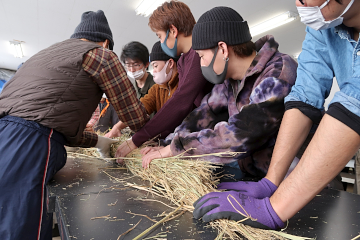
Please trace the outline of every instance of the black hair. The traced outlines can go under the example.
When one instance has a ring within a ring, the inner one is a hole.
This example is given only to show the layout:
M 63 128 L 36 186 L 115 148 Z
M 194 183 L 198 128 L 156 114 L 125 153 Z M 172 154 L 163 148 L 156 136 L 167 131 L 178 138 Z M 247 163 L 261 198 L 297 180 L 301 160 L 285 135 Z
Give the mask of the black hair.
M 256 47 L 254 42 L 250 41 L 240 44 L 231 46 L 229 47 L 232 47 L 235 55 L 239 57 L 247 57 L 252 55 L 255 50 L 256 52 Z
M 129 58 L 133 60 L 140 60 L 145 66 L 149 61 L 149 52 L 147 47 L 141 43 L 136 41 L 132 41 L 124 46 L 121 53 L 120 60 L 124 63 L 127 58 Z

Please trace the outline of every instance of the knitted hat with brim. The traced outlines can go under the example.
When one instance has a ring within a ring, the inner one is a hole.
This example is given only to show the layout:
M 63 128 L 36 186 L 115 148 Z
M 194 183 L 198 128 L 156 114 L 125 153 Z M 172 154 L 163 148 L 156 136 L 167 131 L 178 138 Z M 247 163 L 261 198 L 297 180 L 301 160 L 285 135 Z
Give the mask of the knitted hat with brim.
M 161 47 L 161 43 L 162 42 L 158 41 L 153 46 L 152 50 L 150 54 L 150 62 L 155 61 L 166 61 L 170 59 L 171 57 L 166 54 L 165 53 L 162 49 Z M 171 58 L 175 61 L 179 60 L 176 58 L 175 58 Z
M 215 7 L 202 15 L 194 26 L 192 34 L 192 48 L 195 50 L 209 49 L 213 48 L 217 46 L 218 42 L 223 41 L 229 46 L 238 45 L 250 41 L 252 37 L 251 36 L 247 22 L 233 9 L 228 7 Z
M 74 38 L 79 39 L 84 38 L 91 41 L 96 42 L 102 42 L 108 39 L 109 41 L 109 46 L 110 50 L 113 50 L 114 43 L 112 35 L 106 16 L 102 10 L 98 10 L 97 12 L 89 11 L 82 14 L 81 21 L 70 38 Z

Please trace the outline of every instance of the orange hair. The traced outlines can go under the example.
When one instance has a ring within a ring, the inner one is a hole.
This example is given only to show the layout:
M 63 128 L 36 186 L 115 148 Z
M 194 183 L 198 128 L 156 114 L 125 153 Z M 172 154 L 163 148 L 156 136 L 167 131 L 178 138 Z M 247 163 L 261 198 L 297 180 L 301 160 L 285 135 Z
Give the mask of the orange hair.
M 192 35 L 193 28 L 196 23 L 194 16 L 192 14 L 190 9 L 185 3 L 173 0 L 169 2 L 165 2 L 155 10 L 150 17 L 148 25 L 154 32 L 159 31 L 165 31 L 165 32 L 169 29 L 172 24 L 178 29 L 179 33 L 183 33 L 186 37 Z

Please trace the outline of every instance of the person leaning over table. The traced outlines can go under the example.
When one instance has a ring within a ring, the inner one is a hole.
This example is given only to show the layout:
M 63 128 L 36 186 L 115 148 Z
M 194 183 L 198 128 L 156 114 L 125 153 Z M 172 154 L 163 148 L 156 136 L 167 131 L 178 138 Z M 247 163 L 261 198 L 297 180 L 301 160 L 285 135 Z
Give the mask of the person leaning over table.
M 146 71 L 149 65 L 149 52 L 146 46 L 139 42 L 133 41 L 124 46 L 121 54 L 120 59 L 124 64 L 128 77 L 129 77 L 135 80 L 135 82 L 133 82 L 134 86 L 137 91 L 137 95 L 139 99 L 143 97 L 147 94 L 149 90 L 155 83 L 151 74 Z
M 297 0 L 296 4 L 302 22 L 307 25 L 306 35 L 298 61 L 299 64 L 296 83 L 291 92 L 285 99 L 285 105 L 286 111 L 283 118 L 269 169 L 265 178 L 258 182 L 222 183 L 219 188 L 231 190 L 223 193 L 209 193 L 198 200 L 194 204 L 194 218 L 201 218 L 206 222 L 222 218 L 226 218 L 238 221 L 244 219 L 244 214 L 252 217 L 242 223 L 267 229 L 276 229 L 284 227 L 284 222 L 292 217 L 322 190 L 344 167 L 360 147 L 360 46 L 359 42 L 360 22 L 360 0 Z M 313 138 L 296 167 L 284 181 L 284 177 L 293 158 L 303 142 L 313 123 L 320 123 Z M 322 116 L 324 101 L 329 93 L 335 76 L 340 89 L 334 96 L 326 113 Z M 231 195 L 242 204 L 237 213 L 229 204 L 227 199 Z
M 39 52 L 27 60 L 14 76 L 5 86 L 0 96 L 0 224 L 0 239 L 22 240 L 27 239 L 52 239 L 52 213 L 47 213 L 46 200 L 46 184 L 66 163 L 66 152 L 64 146 L 98 147 L 102 154 L 107 154 L 111 144 L 114 140 L 98 136 L 95 134 L 83 131 L 87 123 L 104 93 L 108 96 L 110 102 L 114 107 L 120 119 L 125 122 L 135 131 L 141 128 L 149 118 L 145 109 L 137 98 L 135 90 L 128 78 L 116 54 L 112 51 L 114 43 L 109 25 L 103 11 L 87 12 L 82 14 L 81 21 L 69 39 L 55 44 Z
M 155 43 L 150 54 L 150 62 L 153 68 L 153 78 L 156 84 L 151 87 L 146 95 L 140 99 L 146 110 L 148 114 L 154 113 L 160 110 L 164 105 L 172 96 L 177 89 L 179 80 L 178 75 L 176 63 L 177 59 L 175 57 L 175 60 L 169 56 L 165 54 L 161 48 L 161 44 L 160 41 Z M 120 121 L 117 125 L 116 131 L 124 129 L 127 125 Z M 116 134 L 113 129 L 109 133 L 105 134 L 105 137 L 110 137 Z
M 120 145 L 116 153 L 116 157 L 124 157 L 130 152 L 143 144 L 143 143 L 156 137 L 163 139 L 174 130 L 191 111 L 200 105 L 201 101 L 205 95 L 211 91 L 213 85 L 205 79 L 201 73 L 200 63 L 200 59 L 198 55 L 192 48 L 192 31 L 196 22 L 188 6 L 182 2 L 176 1 L 171 1 L 164 3 L 153 12 L 149 19 L 149 25 L 159 38 L 161 43 L 161 47 L 164 52 L 172 58 L 176 58 L 180 57 L 177 63 L 177 68 L 179 76 L 178 86 L 173 95 L 148 123 L 140 130 L 133 135 L 132 138 Z M 117 162 L 121 162 L 120 158 Z
M 295 81 L 297 64 L 290 56 L 279 52 L 278 45 L 273 36 L 267 35 L 253 43 L 247 23 L 236 11 L 228 7 L 216 7 L 202 14 L 194 28 L 192 41 L 194 49 L 200 55 L 202 72 L 208 81 L 216 84 L 211 93 L 205 96 L 200 106 L 191 113 L 187 117 L 177 129 L 165 139 L 164 143 L 169 145 L 159 150 L 148 148 L 143 150 L 143 167 L 148 167 L 152 159 L 173 156 L 184 152 L 183 156 L 194 155 L 200 155 L 223 152 L 242 152 L 233 157 L 219 157 L 210 155 L 203 158 L 205 160 L 218 163 L 227 163 L 231 161 L 237 161 L 240 168 L 238 172 L 257 177 L 262 177 L 266 175 L 276 138 L 284 111 L 284 97 L 288 95 Z

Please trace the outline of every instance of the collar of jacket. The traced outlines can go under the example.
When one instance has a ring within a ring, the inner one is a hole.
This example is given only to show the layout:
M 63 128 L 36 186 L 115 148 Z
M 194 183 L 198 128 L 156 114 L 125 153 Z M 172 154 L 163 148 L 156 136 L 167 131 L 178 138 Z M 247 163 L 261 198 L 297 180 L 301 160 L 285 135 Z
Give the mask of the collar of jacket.
M 258 73 L 262 72 L 267 64 L 274 55 L 278 50 L 279 44 L 277 43 L 272 35 L 266 35 L 255 42 L 255 46 L 256 48 L 257 54 L 254 59 L 250 66 L 245 75 L 245 78 L 254 74 L 254 73 Z
M 138 87 L 136 83 L 135 85 L 136 85 L 139 92 L 143 95 L 147 94 L 148 91 L 151 87 L 151 82 L 153 81 L 153 77 L 149 72 L 148 75 L 146 79 L 143 87 L 141 88 Z
M 255 43 L 257 54 L 252 62 L 245 75 L 243 79 L 243 81 L 245 81 L 247 77 L 251 76 L 257 73 L 261 73 L 264 69 L 267 64 L 274 55 L 278 50 L 279 44 L 277 43 L 272 35 L 266 35 L 255 42 Z M 239 80 L 228 79 L 228 84 L 232 84 L 232 82 L 237 81 Z
M 176 72 L 169 81 L 168 83 L 159 85 L 159 87 L 163 89 L 167 89 L 168 91 L 168 85 L 170 89 L 172 89 L 177 86 L 179 80 L 178 76 L 178 72 Z

